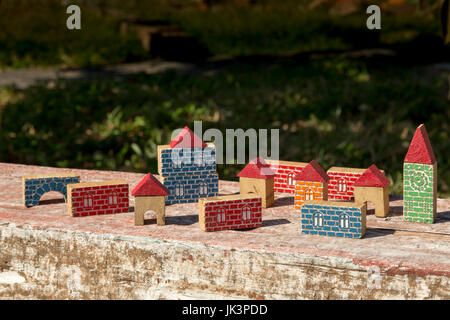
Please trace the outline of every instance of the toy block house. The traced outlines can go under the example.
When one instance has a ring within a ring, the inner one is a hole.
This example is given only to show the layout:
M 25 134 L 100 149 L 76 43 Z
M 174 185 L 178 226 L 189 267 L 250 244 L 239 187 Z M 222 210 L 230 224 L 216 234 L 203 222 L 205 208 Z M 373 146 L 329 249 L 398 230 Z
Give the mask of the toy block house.
M 238 229 L 253 228 L 261 226 L 262 222 L 262 199 L 259 195 L 253 194 L 236 194 L 209 198 L 203 198 L 199 200 L 199 226 L 204 231 L 216 231 L 234 229 Z
M 279 160 L 265 160 L 276 174 L 274 178 L 274 191 L 282 193 L 295 193 L 295 177 L 298 173 L 302 171 L 307 164 L 303 162 L 283 161 Z
M 240 194 L 248 194 L 253 193 L 261 196 L 262 200 L 262 207 L 265 208 L 270 207 L 274 202 L 274 181 L 275 173 L 270 167 L 262 158 L 258 157 L 250 161 L 238 175 L 240 183 Z
M 341 200 L 354 201 L 354 189 L 353 185 L 361 176 L 366 170 L 362 168 L 333 167 L 326 172 L 330 178 L 328 185 L 328 198 L 331 200 Z
M 71 216 L 75 217 L 107 214 L 124 213 L 129 211 L 129 187 L 127 182 L 122 180 L 115 181 L 93 182 L 67 184 L 67 199 L 68 211 Z
M 144 225 L 144 215 L 146 212 L 151 210 L 155 212 L 158 226 L 165 225 L 165 197 L 170 194 L 170 191 L 155 177 L 149 172 L 132 191 L 132 194 L 135 198 L 135 226 Z
M 410 145 L 404 161 L 404 169 L 403 174 L 404 178 L 403 197 L 404 203 L 403 214 L 404 220 L 409 221 L 429 223 L 433 223 L 436 217 L 437 193 L 437 162 L 425 127 L 422 123 L 416 130 Z
M 367 207 L 366 203 L 335 201 L 307 201 L 301 206 L 302 224 L 302 234 L 319 235 L 350 238 L 362 238 L 366 232 L 366 215 Z
M 315 160 L 312 160 L 302 171 L 295 176 L 296 183 L 296 187 L 294 204 L 296 209 L 300 209 L 301 205 L 308 200 L 328 200 L 328 185 L 329 177 L 321 167 Z
M 163 184 L 170 192 L 166 199 L 166 204 L 171 204 L 195 202 L 200 198 L 217 196 L 218 190 L 218 175 L 216 171 L 216 157 L 214 144 L 206 144 L 186 126 L 169 145 L 162 145 L 158 146 L 158 170 Z
M 375 206 L 375 216 L 380 217 L 386 217 L 389 212 L 389 188 L 390 182 L 384 174 L 374 164 L 368 168 L 354 184 L 354 192 L 355 202 L 364 202 L 371 201 Z

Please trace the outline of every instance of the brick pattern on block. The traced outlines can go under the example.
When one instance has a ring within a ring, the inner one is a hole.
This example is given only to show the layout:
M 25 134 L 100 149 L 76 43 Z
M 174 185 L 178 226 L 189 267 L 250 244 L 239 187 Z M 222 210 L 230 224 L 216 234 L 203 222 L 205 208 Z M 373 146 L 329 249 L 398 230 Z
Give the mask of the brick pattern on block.
M 354 201 L 354 185 L 355 183 L 363 173 L 354 173 L 344 172 L 328 171 L 327 173 L 330 178 L 328 185 L 328 196 L 329 200 L 341 200 Z M 341 190 L 339 189 L 341 185 Z
M 365 225 L 365 217 L 364 219 L 360 208 L 355 207 L 328 205 L 303 204 L 301 208 L 302 222 L 302 233 L 307 234 L 351 238 L 360 238 L 364 235 Z
M 160 160 L 161 162 L 161 170 L 160 174 L 164 185 L 170 190 L 170 194 L 166 199 L 166 204 L 172 204 L 196 202 L 200 198 L 217 196 L 219 179 L 216 170 L 216 156 L 214 147 L 207 147 L 205 148 L 188 148 L 166 149 L 161 150 Z M 174 153 L 175 157 L 171 157 Z
M 216 202 L 208 202 L 204 204 L 205 218 L 205 231 L 217 231 L 235 229 L 255 228 L 261 226 L 262 222 L 262 202 L 260 197 L 253 198 L 228 200 L 219 200 Z M 225 215 L 225 219 L 222 222 L 222 217 L 218 216 L 223 214 Z M 246 211 L 251 216 L 244 216 Z
M 276 165 L 269 162 L 269 166 L 276 172 L 274 179 L 274 191 L 282 193 L 290 193 L 295 194 L 295 182 L 294 178 L 297 173 L 301 172 L 305 165 Z
M 172 204 L 196 202 L 201 198 L 212 197 L 217 196 L 219 179 L 218 174 L 214 173 L 215 174 L 202 175 L 196 174 L 182 175 L 170 176 L 163 179 L 163 184 L 169 189 L 170 193 L 166 198 L 166 204 Z
M 112 184 L 110 185 L 100 185 L 96 186 L 94 185 L 87 187 L 78 187 L 75 185 L 71 186 L 69 192 L 71 192 L 69 199 L 70 199 L 69 205 L 72 209 L 72 216 L 76 217 L 85 216 L 109 214 L 124 213 L 129 211 L 129 184 Z
M 434 169 L 433 165 L 413 163 L 404 163 L 404 186 L 403 197 L 404 203 L 403 214 L 404 220 L 409 221 L 428 223 L 434 223 L 434 218 L 435 206 L 433 198 L 434 179 L 435 177 Z
M 47 177 L 28 179 L 24 179 L 24 194 L 25 206 L 29 207 L 34 206 L 39 204 L 39 201 L 42 195 L 46 193 L 51 191 L 55 191 L 59 192 L 63 195 L 65 200 L 67 200 L 67 184 L 77 183 L 81 180 L 79 176 L 65 177 L 56 177 Z
M 324 184 L 320 182 L 296 181 L 296 188 L 294 200 L 294 205 L 296 209 L 300 209 L 304 202 L 308 200 L 328 200 L 324 198 Z

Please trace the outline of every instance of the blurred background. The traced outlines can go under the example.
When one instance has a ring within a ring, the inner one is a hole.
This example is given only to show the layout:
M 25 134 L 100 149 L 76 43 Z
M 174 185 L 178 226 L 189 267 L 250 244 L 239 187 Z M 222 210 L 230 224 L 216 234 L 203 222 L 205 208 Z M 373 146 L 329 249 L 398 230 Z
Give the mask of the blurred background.
M 437 158 L 439 175 L 438 188 L 440 197 L 450 197 L 450 46 L 448 0 L 282 0 L 86 0 L 82 1 L 32 0 L 0 0 L 0 161 L 50 166 L 157 173 L 156 145 L 169 143 L 172 130 L 188 125 L 193 129 L 193 120 L 203 120 L 203 129 L 272 128 L 280 128 L 280 159 L 307 162 L 315 158 L 325 169 L 334 166 L 367 167 L 373 163 L 385 170 L 393 185 L 393 193 L 401 193 L 403 160 L 415 129 L 421 123 L 425 123 Z M 371 3 L 381 6 L 381 30 L 368 30 L 366 9 Z M 81 7 L 81 30 L 68 30 L 66 8 L 71 3 Z M 218 165 L 221 179 L 233 180 L 243 165 Z

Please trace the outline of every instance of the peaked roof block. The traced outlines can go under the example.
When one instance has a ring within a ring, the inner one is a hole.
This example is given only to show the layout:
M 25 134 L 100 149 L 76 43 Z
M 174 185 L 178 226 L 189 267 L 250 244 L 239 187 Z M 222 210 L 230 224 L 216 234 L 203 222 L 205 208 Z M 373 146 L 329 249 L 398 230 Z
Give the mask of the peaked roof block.
M 385 187 L 389 186 L 390 182 L 384 174 L 379 170 L 375 164 L 372 164 L 359 178 L 355 183 L 354 186 L 369 187 Z
M 270 165 L 265 162 L 263 158 L 257 157 L 249 162 L 245 168 L 236 176 L 241 177 L 249 178 L 264 179 L 268 179 L 275 176 L 276 175 L 274 171 L 270 168 Z
M 303 170 L 296 174 L 294 178 L 295 180 L 306 181 L 324 182 L 328 182 L 330 179 L 328 175 L 327 174 L 317 162 L 318 161 L 312 160 Z
M 207 146 L 207 145 L 186 126 L 185 126 L 170 144 L 171 149 L 172 148 L 203 148 Z
M 170 194 L 170 191 L 155 177 L 149 172 L 139 183 L 132 191 L 132 196 L 165 196 Z
M 433 164 L 436 160 L 429 138 L 424 124 L 420 124 L 417 128 L 411 142 L 407 153 L 404 162 L 410 163 Z

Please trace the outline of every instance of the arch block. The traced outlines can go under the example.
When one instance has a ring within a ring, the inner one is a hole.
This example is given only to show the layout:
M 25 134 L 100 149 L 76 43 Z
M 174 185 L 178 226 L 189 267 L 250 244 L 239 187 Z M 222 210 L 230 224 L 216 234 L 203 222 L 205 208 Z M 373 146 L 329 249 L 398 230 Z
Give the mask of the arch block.
M 356 202 L 365 202 L 369 201 L 373 203 L 375 207 L 375 217 L 387 217 L 389 213 L 389 187 L 374 187 L 354 186 L 354 196 Z
M 40 197 L 46 193 L 51 191 L 55 191 L 63 194 L 65 200 L 67 200 L 67 184 L 78 183 L 80 180 L 80 176 L 77 174 L 68 174 L 40 175 L 27 175 L 22 177 L 23 195 L 23 202 L 26 207 L 31 207 L 39 204 Z

